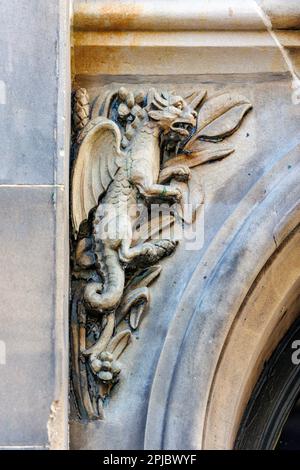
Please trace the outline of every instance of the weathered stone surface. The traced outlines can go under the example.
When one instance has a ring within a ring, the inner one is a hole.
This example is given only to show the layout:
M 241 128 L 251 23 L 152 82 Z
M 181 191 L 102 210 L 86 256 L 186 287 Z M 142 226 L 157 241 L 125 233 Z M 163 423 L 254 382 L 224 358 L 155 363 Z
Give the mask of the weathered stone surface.
M 55 254 L 53 241 L 55 233 L 55 213 L 53 201 L 53 189 L 0 188 L 0 208 L 1 230 L 0 260 L 1 272 L 0 294 L 1 300 L 1 339 L 6 345 L 6 364 L 0 366 L 1 374 L 0 411 L 2 424 L 0 428 L 0 446 L 16 445 L 20 446 L 35 445 L 44 445 L 48 444 L 47 425 L 51 403 L 54 397 L 55 339 L 54 335 L 55 323 Z
M 170 6 L 170 0 L 143 0 L 137 3 L 131 0 L 88 0 L 74 0 L 74 21 L 76 29 L 83 31 L 161 31 L 223 30 L 264 30 L 264 24 L 257 12 L 254 1 L 248 0 L 241 2 L 237 0 L 212 0 L 200 2 L 193 0 L 187 0 L 183 3 L 174 3 Z M 295 0 L 281 1 L 283 0 L 255 0 L 270 16 L 275 27 L 288 29 L 299 27 L 299 3 Z
M 2 118 L 0 123 L 1 145 L 1 156 L 0 183 L 45 184 L 53 183 L 55 177 L 56 157 L 56 142 L 55 133 L 57 120 L 58 88 L 57 63 L 58 59 L 59 1 L 47 2 L 36 0 L 27 1 L 14 0 L 10 1 L 0 0 L 1 13 L 0 26 L 1 31 L 0 78 L 4 85 L 6 93 L 5 103 L 0 104 Z
M 31 448 L 63 448 L 67 447 L 68 379 L 68 347 L 67 318 L 68 296 L 68 195 L 68 154 L 69 146 L 68 119 L 69 97 L 68 78 L 69 30 L 68 1 L 62 0 L 47 2 L 40 0 L 0 1 L 1 16 L 0 65 L 0 133 L 1 137 L 0 200 L 0 271 L 1 319 L 0 352 L 5 349 L 6 357 L 0 356 L 0 413 L 1 417 L 0 436 L 0 448 L 12 447 Z

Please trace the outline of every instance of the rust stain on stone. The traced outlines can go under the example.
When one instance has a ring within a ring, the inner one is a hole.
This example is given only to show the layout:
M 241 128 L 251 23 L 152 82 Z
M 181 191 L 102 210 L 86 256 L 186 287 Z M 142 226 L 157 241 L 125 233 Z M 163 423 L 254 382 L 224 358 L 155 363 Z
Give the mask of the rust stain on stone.
M 119 31 L 126 31 L 127 27 L 132 27 L 138 22 L 141 17 L 143 13 L 143 6 L 136 3 L 126 4 L 125 5 L 119 4 L 118 6 L 114 5 L 104 5 L 101 10 L 101 22 L 108 22 L 110 29 L 113 25 L 113 28 Z
M 142 19 L 144 19 L 144 6 L 136 2 L 122 4 L 121 2 L 117 4 L 113 3 L 111 4 L 107 3 L 100 5 L 95 5 L 93 9 L 91 9 L 91 5 L 85 4 L 80 4 L 74 12 L 74 25 L 77 30 L 95 30 L 110 31 L 108 30 L 122 31 L 138 29 Z

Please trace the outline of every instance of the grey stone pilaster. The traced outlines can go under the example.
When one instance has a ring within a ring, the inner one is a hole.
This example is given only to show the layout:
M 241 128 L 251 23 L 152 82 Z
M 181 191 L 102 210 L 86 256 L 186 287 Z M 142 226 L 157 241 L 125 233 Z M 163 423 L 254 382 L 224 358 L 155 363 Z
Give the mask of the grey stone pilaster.
M 65 0 L 14 0 L 8 1 L 0 0 L 1 17 L 0 64 L 0 131 L 1 139 L 0 162 L 0 326 L 0 414 L 1 418 L 0 435 L 0 448 L 12 447 L 29 448 L 66 448 L 68 444 L 68 333 L 67 325 L 68 293 L 68 227 L 69 69 L 69 2 Z

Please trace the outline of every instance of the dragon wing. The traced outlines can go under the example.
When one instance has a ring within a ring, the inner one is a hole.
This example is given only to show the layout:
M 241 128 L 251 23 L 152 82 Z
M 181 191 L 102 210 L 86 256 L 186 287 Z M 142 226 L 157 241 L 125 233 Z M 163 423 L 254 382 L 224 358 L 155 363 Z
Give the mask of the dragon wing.
M 72 219 L 75 237 L 82 221 L 88 218 L 89 212 L 92 208 L 96 206 L 100 197 L 106 190 L 113 179 L 121 163 L 120 158 L 123 155 L 120 149 L 121 137 L 121 133 L 117 125 L 109 119 L 102 117 L 98 117 L 89 122 L 89 123 L 78 136 L 79 149 L 74 167 L 72 179 Z

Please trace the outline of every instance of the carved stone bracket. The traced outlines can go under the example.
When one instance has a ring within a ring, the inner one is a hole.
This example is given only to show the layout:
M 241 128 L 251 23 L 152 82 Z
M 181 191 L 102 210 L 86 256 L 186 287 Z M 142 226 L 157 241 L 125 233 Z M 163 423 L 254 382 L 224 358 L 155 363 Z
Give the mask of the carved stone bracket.
M 134 92 L 122 87 L 106 94 L 101 93 L 90 108 L 87 91 L 80 87 L 73 95 L 73 128 L 72 211 L 73 237 L 72 266 L 72 303 L 71 308 L 72 390 L 79 416 L 84 419 L 102 419 L 104 402 L 119 379 L 122 367 L 119 360 L 141 322 L 150 300 L 149 286 L 161 273 L 160 261 L 174 252 L 178 241 L 170 227 L 187 226 L 195 221 L 204 198 L 201 182 L 192 171 L 194 167 L 226 157 L 234 152 L 234 148 L 221 142 L 237 130 L 252 105 L 245 97 L 226 92 L 207 97 L 206 90 L 194 91 L 184 98 L 173 92 L 137 86 Z

